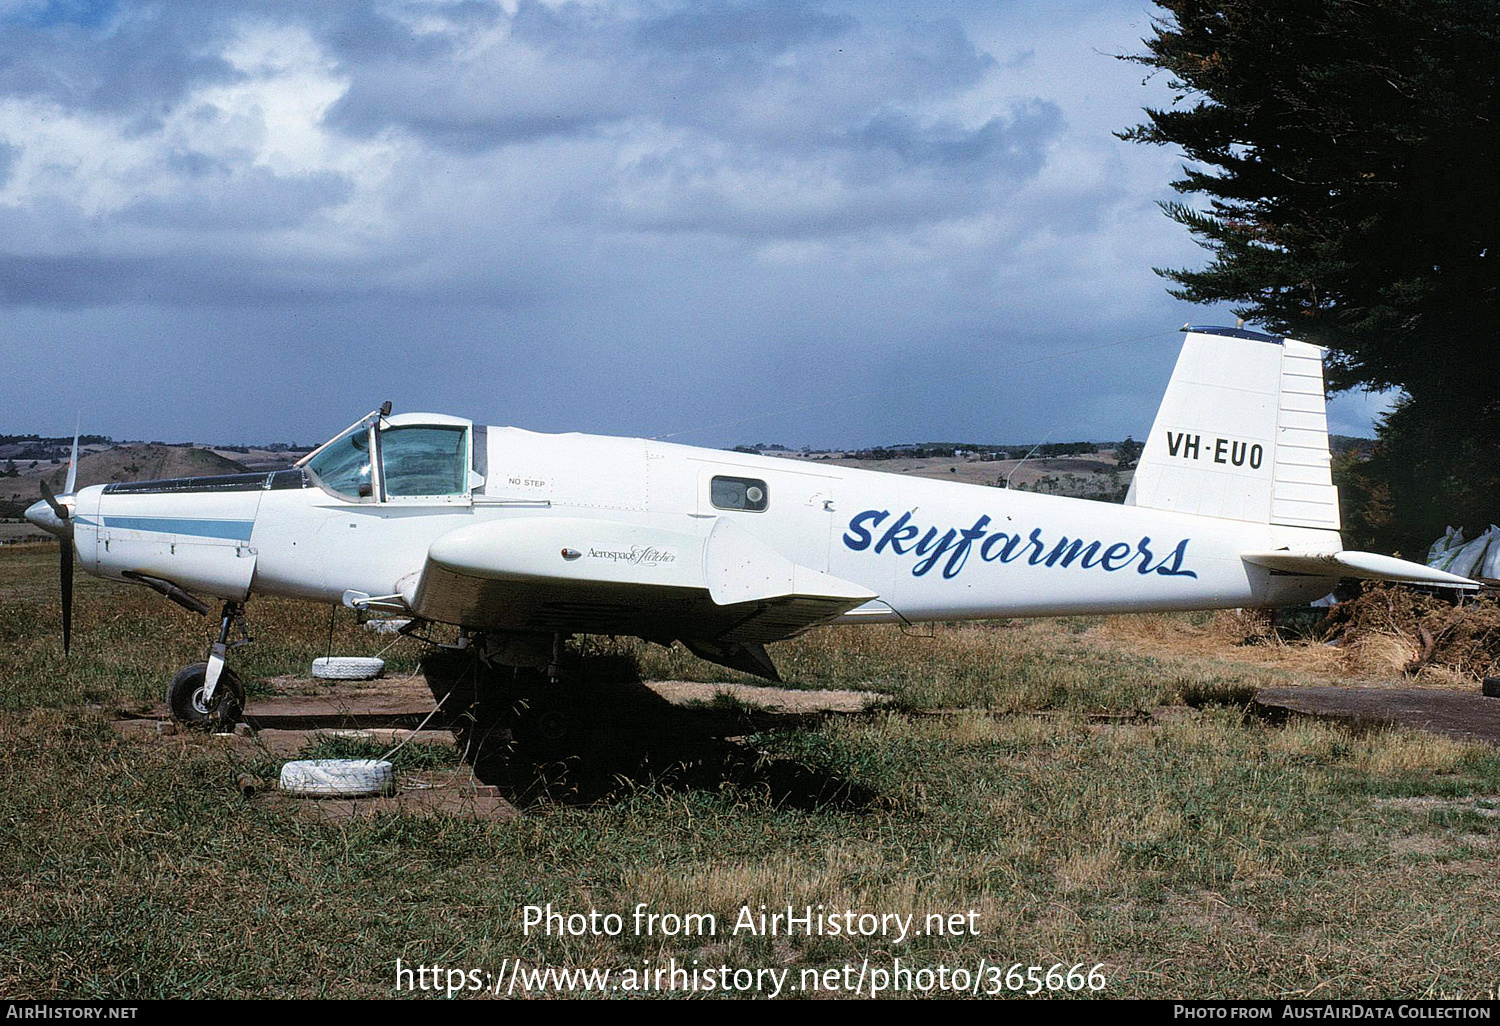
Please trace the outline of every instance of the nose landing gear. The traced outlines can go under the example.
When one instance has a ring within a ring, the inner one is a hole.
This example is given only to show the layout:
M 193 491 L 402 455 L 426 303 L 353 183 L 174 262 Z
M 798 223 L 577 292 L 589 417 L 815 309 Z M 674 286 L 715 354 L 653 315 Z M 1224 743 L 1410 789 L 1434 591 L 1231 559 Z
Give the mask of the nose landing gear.
M 179 671 L 168 689 L 167 700 L 173 719 L 183 725 L 224 733 L 232 731 L 244 708 L 245 694 L 243 683 L 237 675 L 225 665 L 228 650 L 252 642 L 245 620 L 242 603 L 230 601 L 223 606 L 219 635 L 212 647 L 207 661 L 191 664 Z M 229 639 L 233 627 L 238 627 L 241 638 L 231 643 Z

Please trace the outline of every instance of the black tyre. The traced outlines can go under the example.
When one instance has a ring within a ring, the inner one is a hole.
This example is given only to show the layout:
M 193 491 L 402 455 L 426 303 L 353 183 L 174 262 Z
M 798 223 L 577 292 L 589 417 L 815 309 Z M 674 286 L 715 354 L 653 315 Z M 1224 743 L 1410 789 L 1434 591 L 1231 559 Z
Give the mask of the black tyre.
M 176 675 L 169 688 L 167 699 L 174 721 L 188 726 L 210 728 L 221 725 L 231 726 L 239 720 L 244 708 L 245 694 L 243 683 L 233 671 L 226 667 L 222 670 L 211 707 L 204 702 L 204 690 L 207 672 L 207 663 L 200 662 L 185 667 Z
M 564 689 L 570 686 L 554 684 L 537 675 L 535 680 L 522 680 L 519 686 L 508 694 L 494 696 L 508 703 L 509 723 L 518 751 L 535 761 L 545 763 L 576 757 L 586 762 L 591 753 L 590 739 L 584 729 L 587 723 L 587 711 L 577 707 L 578 694 L 568 694 Z
M 446 699 L 442 711 L 462 755 L 484 782 L 529 785 L 535 775 L 534 766 L 577 755 L 573 711 L 557 699 L 557 691 L 539 670 L 484 665 L 470 650 L 439 650 L 423 655 L 420 666 L 435 699 Z

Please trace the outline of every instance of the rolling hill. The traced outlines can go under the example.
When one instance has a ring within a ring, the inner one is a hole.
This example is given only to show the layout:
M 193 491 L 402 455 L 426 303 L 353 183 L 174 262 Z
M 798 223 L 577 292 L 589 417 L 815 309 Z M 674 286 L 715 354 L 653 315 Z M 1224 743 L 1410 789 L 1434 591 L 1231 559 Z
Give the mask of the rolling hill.
M 77 487 L 114 482 L 240 473 L 247 471 L 244 465 L 204 448 L 149 444 L 116 446 L 100 452 L 87 452 L 80 455 Z M 54 491 L 61 492 L 66 481 L 67 463 L 39 463 L 33 470 L 23 461 L 17 461 L 15 465 L 20 474 L 14 477 L 0 477 L 0 518 L 19 518 L 25 508 L 41 497 L 40 481 L 45 478 Z

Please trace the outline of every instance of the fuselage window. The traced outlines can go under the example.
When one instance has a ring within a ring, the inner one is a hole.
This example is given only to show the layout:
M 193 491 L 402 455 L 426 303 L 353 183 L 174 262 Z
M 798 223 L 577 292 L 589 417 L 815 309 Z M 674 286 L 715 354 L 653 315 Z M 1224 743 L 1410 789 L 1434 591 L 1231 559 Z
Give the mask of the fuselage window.
M 386 428 L 380 435 L 383 486 L 386 496 L 441 496 L 461 494 L 467 490 L 468 464 L 466 428 L 442 426 L 402 426 Z
M 338 494 L 352 498 L 372 496 L 372 466 L 370 457 L 368 428 L 362 427 L 330 443 L 308 463 L 307 467 L 324 487 Z
M 743 478 L 714 476 L 711 482 L 711 501 L 713 506 L 720 509 L 759 512 L 765 511 L 768 506 L 768 491 L 765 481 Z

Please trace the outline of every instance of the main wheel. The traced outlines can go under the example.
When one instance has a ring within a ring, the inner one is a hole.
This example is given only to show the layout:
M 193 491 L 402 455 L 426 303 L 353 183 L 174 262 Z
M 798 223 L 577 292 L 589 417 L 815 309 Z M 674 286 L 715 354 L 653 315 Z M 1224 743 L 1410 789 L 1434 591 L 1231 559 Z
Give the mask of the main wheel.
M 204 694 L 208 663 L 200 662 L 185 667 L 176 675 L 169 688 L 167 699 L 174 720 L 188 726 L 207 728 L 223 724 L 231 726 L 238 720 L 244 708 L 245 694 L 243 683 L 233 671 L 226 667 L 222 670 L 211 705 L 205 701 Z
M 515 742 L 521 752 L 536 761 L 545 763 L 576 757 L 586 762 L 591 754 L 584 727 L 586 719 L 582 712 L 569 697 L 564 690 L 569 685 L 559 685 L 538 679 L 510 698 L 510 714 Z
M 488 783 L 505 782 L 525 787 L 533 783 L 535 764 L 548 763 L 577 754 L 572 747 L 574 724 L 566 705 L 558 701 L 540 670 L 485 666 L 472 651 L 439 650 L 423 655 L 420 665 L 435 698 L 445 701 L 443 710 L 463 758 L 473 766 L 479 778 Z

